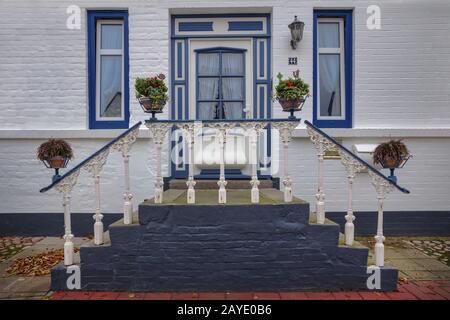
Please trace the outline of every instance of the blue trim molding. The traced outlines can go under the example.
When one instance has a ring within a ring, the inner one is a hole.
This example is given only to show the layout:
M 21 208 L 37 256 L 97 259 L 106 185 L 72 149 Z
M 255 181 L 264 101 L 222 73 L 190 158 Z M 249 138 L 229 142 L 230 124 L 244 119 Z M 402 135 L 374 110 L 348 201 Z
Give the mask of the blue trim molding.
M 178 31 L 183 32 L 189 32 L 208 31 L 213 31 L 213 22 L 179 22 L 178 27 Z
M 175 120 L 186 120 L 192 117 L 189 113 L 189 94 L 197 94 L 189 91 L 189 39 L 212 38 L 220 39 L 237 38 L 245 38 L 252 39 L 253 51 L 253 56 L 248 59 L 253 67 L 253 74 L 247 75 L 253 79 L 253 91 L 250 99 L 253 103 L 253 119 L 264 119 L 272 117 L 271 84 L 271 14 L 254 14 L 184 14 L 171 16 L 171 28 L 170 69 L 171 79 L 170 88 L 171 92 L 170 119 Z M 271 145 L 271 134 L 269 125 L 262 150 L 266 155 L 268 160 L 261 164 L 261 168 L 265 170 L 270 169 Z M 171 177 L 183 179 L 187 178 L 187 165 L 180 165 L 181 159 L 177 159 L 178 164 L 171 160 Z M 234 32 L 220 33 L 214 29 L 214 18 L 220 18 L 228 24 L 229 30 Z M 214 49 L 219 51 L 223 49 L 229 50 L 233 48 L 216 48 L 208 48 L 208 50 Z M 257 171 L 260 177 L 271 177 L 265 173 L 261 174 Z M 172 149 L 176 145 L 175 141 L 171 141 Z M 178 146 L 184 148 L 184 142 Z M 180 91 L 183 95 L 183 99 L 180 98 Z M 200 22 L 195 19 L 202 19 Z M 202 52 L 201 49 L 195 52 Z M 180 109 L 185 111 L 180 113 Z M 206 30 L 198 30 L 202 28 Z
M 314 125 L 323 128 L 352 128 L 353 94 L 353 10 L 314 10 L 313 19 L 313 121 Z M 318 24 L 318 19 L 323 17 L 334 18 L 344 18 L 344 54 L 345 68 L 344 72 L 345 82 L 345 119 L 341 120 L 325 120 L 317 118 L 318 111 L 318 107 L 317 103 L 318 99 L 317 95 L 318 81 L 318 46 L 317 42 Z
M 228 30 L 231 31 L 262 31 L 263 29 L 263 22 L 261 21 L 229 21 L 228 24 Z
M 128 25 L 128 11 L 124 10 L 87 10 L 88 56 L 88 83 L 89 129 L 121 129 L 129 127 L 129 119 L 130 115 L 129 106 L 129 56 Z M 101 20 L 123 20 L 124 36 L 123 58 L 124 64 L 123 69 L 124 93 L 124 120 L 112 121 L 97 121 L 96 118 L 96 56 L 96 30 L 97 20 Z

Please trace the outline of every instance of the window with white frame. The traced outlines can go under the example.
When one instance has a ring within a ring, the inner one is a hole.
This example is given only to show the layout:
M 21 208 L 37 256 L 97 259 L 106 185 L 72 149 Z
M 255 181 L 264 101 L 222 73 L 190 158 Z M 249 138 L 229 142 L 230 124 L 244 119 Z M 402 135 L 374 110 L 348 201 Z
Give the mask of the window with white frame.
M 93 129 L 103 129 L 128 128 L 129 124 L 128 61 L 128 13 L 125 11 L 96 11 L 88 11 L 88 61 L 89 69 L 88 73 L 89 91 L 89 127 Z
M 314 13 L 313 48 L 314 52 L 313 57 L 313 123 L 319 127 L 352 128 L 352 74 L 353 70 L 352 17 L 353 13 L 352 10 L 327 10 L 315 9 Z
M 97 20 L 97 29 L 96 60 L 98 62 L 96 66 L 96 119 L 98 121 L 123 120 L 124 116 L 123 89 L 124 82 L 123 73 L 123 21 L 117 20 Z

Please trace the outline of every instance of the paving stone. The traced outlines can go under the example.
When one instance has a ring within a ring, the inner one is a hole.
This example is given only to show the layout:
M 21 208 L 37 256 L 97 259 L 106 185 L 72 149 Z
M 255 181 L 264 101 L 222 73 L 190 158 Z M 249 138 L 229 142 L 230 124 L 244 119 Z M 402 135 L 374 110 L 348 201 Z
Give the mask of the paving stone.
M 144 296 L 144 300 L 171 300 L 172 298 L 172 293 L 145 293 Z
M 306 294 L 309 299 L 316 300 L 335 300 L 335 298 L 331 292 L 307 292 Z
M 232 292 L 231 292 L 227 293 L 226 294 L 226 300 L 253 300 L 253 294 L 251 293 Z
M 199 295 L 199 300 L 224 300 L 226 299 L 226 295 L 225 292 L 200 292 Z
M 172 300 L 198 300 L 198 293 L 173 293 L 172 298 Z
M 307 300 L 308 298 L 305 292 L 280 292 L 280 296 L 282 300 Z
M 334 292 L 332 293 L 336 300 L 361 300 L 363 299 L 361 295 L 357 292 Z

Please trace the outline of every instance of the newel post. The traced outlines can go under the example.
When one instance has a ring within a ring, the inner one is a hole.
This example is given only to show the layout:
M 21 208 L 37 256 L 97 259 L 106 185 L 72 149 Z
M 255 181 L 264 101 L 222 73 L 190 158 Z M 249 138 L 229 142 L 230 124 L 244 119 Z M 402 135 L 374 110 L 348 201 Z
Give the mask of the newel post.
M 154 186 L 154 202 L 158 204 L 163 203 L 163 189 L 162 166 L 162 162 L 161 158 L 162 150 L 162 145 L 164 142 L 166 134 L 173 125 L 169 123 L 154 121 L 155 122 L 147 122 L 146 125 L 152 133 L 153 142 L 156 148 L 156 170 Z
M 103 235 L 104 229 L 102 220 L 103 216 L 101 213 L 100 185 L 100 173 L 108 157 L 109 153 L 109 148 L 96 156 L 87 163 L 84 168 L 89 172 L 90 172 L 94 180 L 96 205 L 95 213 L 93 217 L 94 221 L 94 242 L 97 246 L 103 244 Z
M 123 210 L 124 214 L 124 224 L 128 225 L 132 223 L 132 219 L 133 209 L 132 200 L 133 196 L 131 192 L 130 183 L 130 170 L 129 163 L 131 147 L 137 139 L 139 132 L 139 127 L 138 127 L 127 135 L 119 140 L 118 142 L 113 145 L 113 149 L 115 149 L 120 152 L 121 152 L 124 164 L 124 192 L 123 196 L 124 202 Z
M 72 234 L 71 225 L 71 213 L 70 208 L 71 192 L 77 180 L 80 171 L 77 170 L 54 187 L 56 190 L 63 194 L 64 223 L 64 231 L 65 229 L 64 238 L 65 241 L 64 246 L 64 265 L 68 266 L 73 264 L 74 247 L 73 240 L 74 235 Z
M 252 174 L 250 182 L 251 187 L 251 203 L 259 203 L 260 199 L 259 193 L 259 189 L 258 187 L 260 183 L 258 179 L 257 171 L 258 165 L 258 149 L 257 147 L 258 139 L 262 131 L 266 126 L 267 124 L 263 122 L 242 122 L 241 127 L 246 131 L 249 136 L 250 148 L 250 163 L 252 167 Z
M 345 168 L 347 173 L 348 195 L 348 205 L 347 214 L 345 217 L 346 221 L 345 226 L 345 244 L 349 246 L 353 244 L 354 240 L 354 224 L 353 222 L 355 219 L 353 212 L 353 185 L 354 179 L 357 173 L 368 167 L 362 164 L 344 151 L 340 150 L 339 151 L 341 158 L 341 162 Z
M 284 187 L 284 202 L 292 202 L 293 196 L 292 185 L 292 181 L 288 172 L 289 165 L 288 162 L 288 150 L 289 144 L 292 139 L 292 133 L 298 124 L 300 120 L 296 121 L 292 121 L 274 122 L 272 123 L 273 127 L 279 131 L 280 137 L 283 144 L 283 156 L 284 160 L 283 165 L 283 178 L 282 182 Z
M 195 138 L 197 134 L 196 123 L 186 123 L 179 126 L 182 129 L 185 136 L 188 147 L 188 179 L 186 182 L 187 188 L 188 186 L 187 193 L 187 204 L 195 204 L 195 191 L 194 186 L 195 188 L 196 183 L 194 179 L 194 150 Z
M 384 244 L 385 238 L 383 234 L 383 221 L 384 201 L 387 194 L 392 191 L 394 187 L 387 181 L 375 173 L 369 170 L 369 174 L 372 183 L 375 188 L 377 194 L 378 206 L 377 232 L 375 238 L 376 242 L 375 247 L 375 262 L 376 266 L 380 267 L 384 266 Z
M 334 148 L 333 144 L 314 130 L 307 125 L 307 132 L 316 149 L 318 161 L 318 186 L 316 196 L 316 208 L 317 224 L 324 224 L 325 220 L 325 204 L 324 181 L 324 174 L 323 170 L 324 156 L 325 152 Z

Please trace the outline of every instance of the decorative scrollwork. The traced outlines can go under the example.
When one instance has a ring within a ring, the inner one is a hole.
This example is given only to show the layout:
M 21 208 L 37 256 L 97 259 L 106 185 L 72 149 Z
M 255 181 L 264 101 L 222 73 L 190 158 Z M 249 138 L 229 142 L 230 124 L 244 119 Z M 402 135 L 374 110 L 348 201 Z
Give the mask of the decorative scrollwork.
M 128 156 L 132 145 L 136 142 L 139 132 L 139 127 L 136 128 L 136 129 L 130 132 L 125 136 L 112 145 L 112 149 L 122 153 L 122 157 L 123 155 L 125 157 Z
M 151 122 L 147 122 L 146 125 L 147 127 L 150 131 L 152 135 L 153 142 L 156 144 L 163 144 L 167 131 L 173 127 L 173 123 L 165 123 Z
M 291 142 L 292 137 L 292 133 L 299 123 L 299 120 L 295 121 L 282 121 L 276 122 L 276 121 L 271 123 L 273 127 L 279 131 L 280 136 L 281 140 L 283 143 L 287 143 Z
M 55 186 L 55 188 L 58 192 L 66 194 L 69 194 L 76 183 L 80 172 L 80 169 L 75 171 L 71 174 L 67 176 L 60 182 Z
M 324 155 L 322 154 L 327 151 L 331 151 L 336 149 L 336 147 L 333 143 L 313 129 L 311 127 L 307 126 L 307 132 L 310 138 L 314 145 L 315 145 L 316 149 L 320 155 Z
M 363 164 L 354 158 L 346 152 L 342 150 L 338 150 L 341 157 L 341 162 L 345 168 L 347 172 L 347 173 L 350 177 L 354 177 L 357 173 L 361 172 L 366 169 L 367 169 L 367 166 Z
M 109 154 L 110 149 L 106 149 L 90 160 L 83 166 L 83 170 L 84 169 L 90 173 L 93 177 L 97 176 L 106 162 Z
M 390 193 L 394 190 L 394 186 L 389 182 L 388 181 L 377 174 L 376 173 L 369 170 L 369 177 L 370 175 L 372 185 L 374 186 L 378 196 L 384 198 L 386 194 Z

